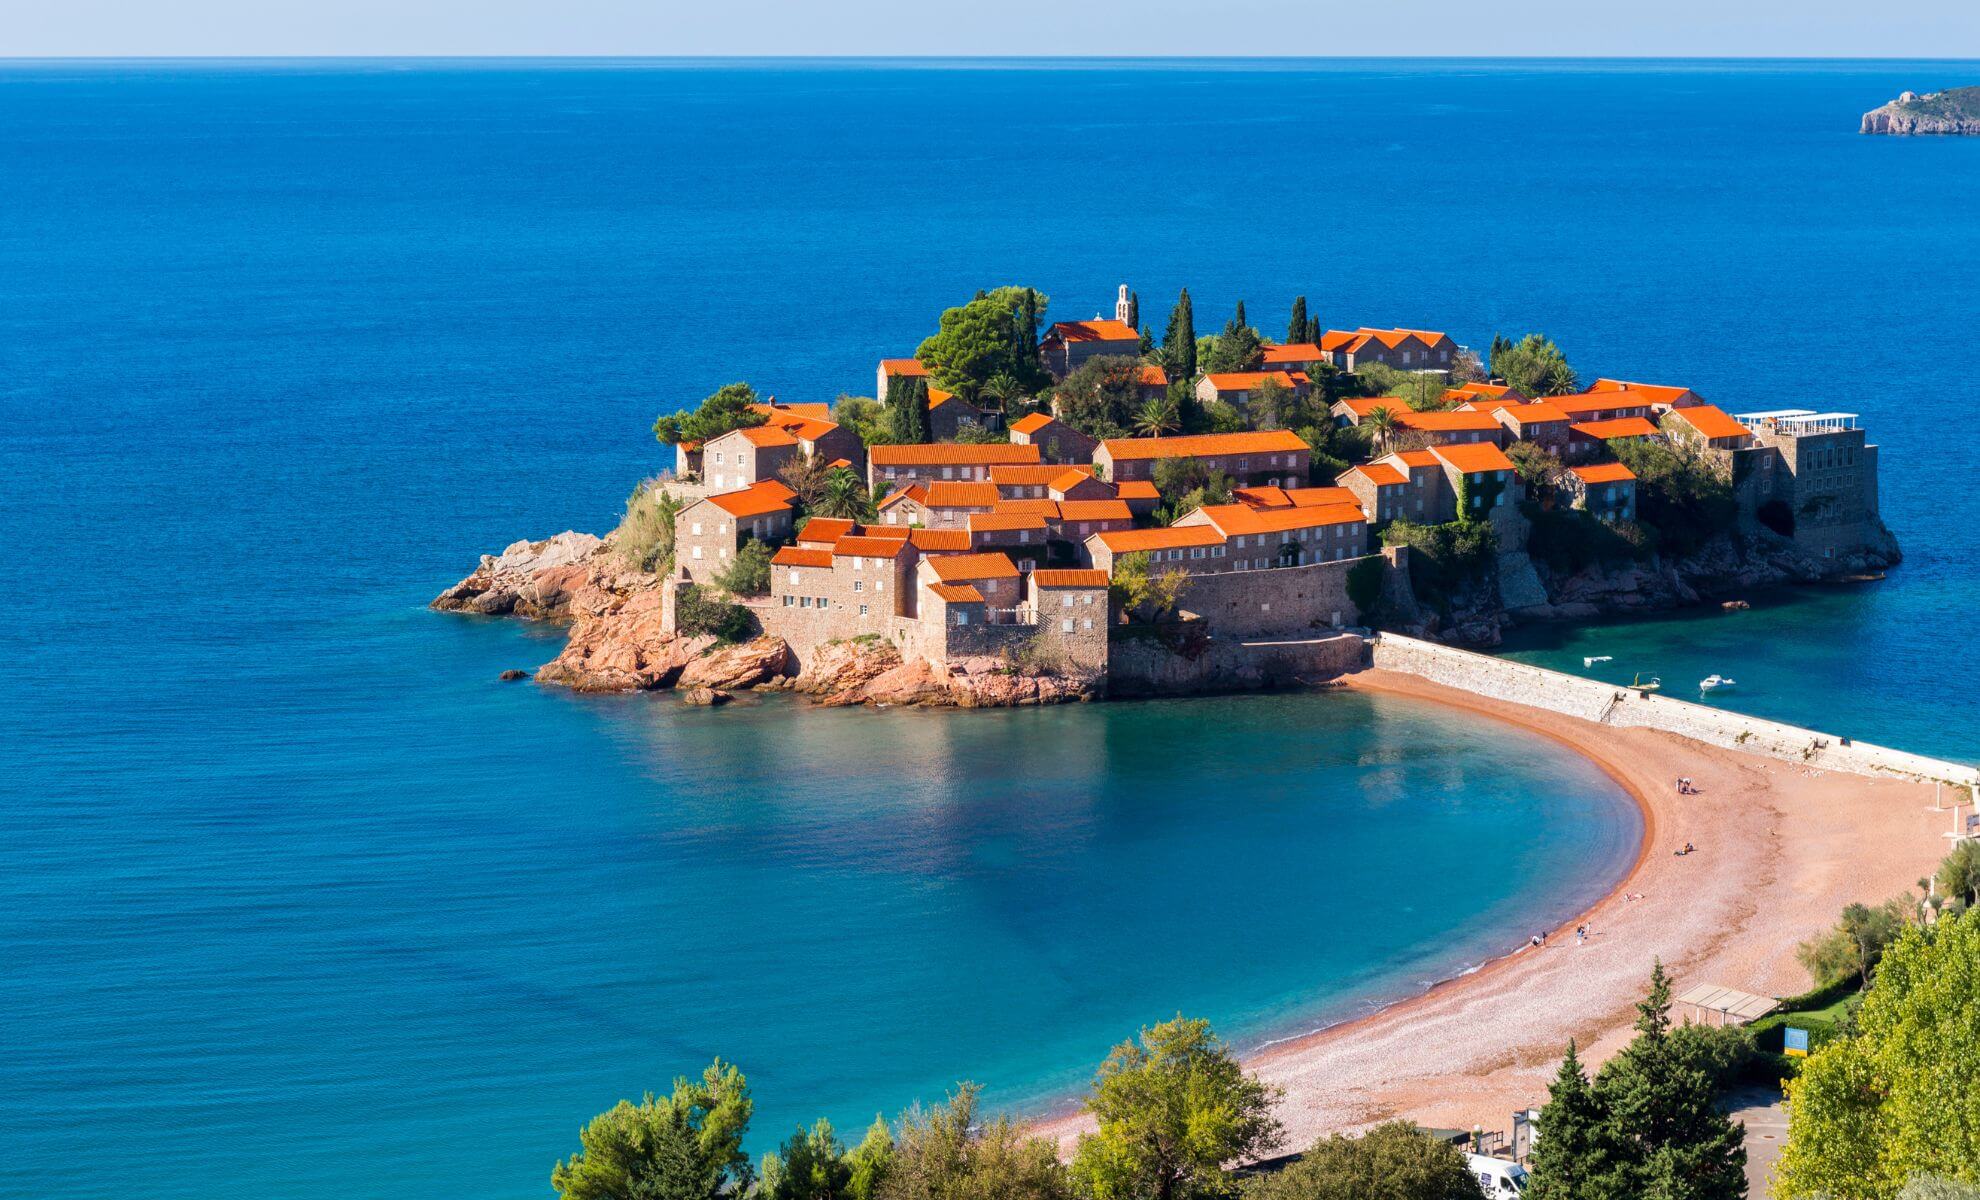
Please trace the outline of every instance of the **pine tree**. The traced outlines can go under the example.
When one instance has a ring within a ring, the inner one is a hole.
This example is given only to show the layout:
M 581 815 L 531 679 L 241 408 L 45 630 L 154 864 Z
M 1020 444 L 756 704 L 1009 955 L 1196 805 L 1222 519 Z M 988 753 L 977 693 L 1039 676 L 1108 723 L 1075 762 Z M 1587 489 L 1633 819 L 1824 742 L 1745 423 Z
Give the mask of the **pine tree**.
M 1165 355 L 1172 376 L 1183 381 L 1192 381 L 1196 375 L 1197 361 L 1196 335 L 1194 330 L 1192 301 L 1186 287 L 1181 290 L 1178 302 L 1173 310 L 1163 343 Z
M 1575 1043 L 1571 1040 L 1555 1081 L 1549 1087 L 1549 1101 L 1541 1113 L 1542 1135 L 1535 1144 L 1529 1164 L 1530 1182 L 1526 1200 L 1597 1200 L 1602 1194 L 1593 1187 L 1607 1166 L 1603 1145 L 1605 1117 L 1580 1062 Z
M 1638 1006 L 1637 1039 L 1599 1072 L 1594 1090 L 1614 1153 L 1613 1170 L 1603 1172 L 1593 1196 L 1654 1196 L 1662 1200 L 1740 1200 L 1746 1195 L 1744 1132 L 1715 1106 L 1713 1085 L 1704 1072 L 1685 1064 L 1670 1036 L 1670 984 L 1659 960 L 1654 966 L 1649 996 Z
M 889 431 L 898 444 L 921 444 L 927 441 L 929 403 L 926 376 L 896 376 L 890 383 L 887 396 L 888 405 Z
M 1299 344 L 1308 340 L 1308 324 L 1306 298 L 1302 295 L 1294 298 L 1286 339 L 1287 344 Z

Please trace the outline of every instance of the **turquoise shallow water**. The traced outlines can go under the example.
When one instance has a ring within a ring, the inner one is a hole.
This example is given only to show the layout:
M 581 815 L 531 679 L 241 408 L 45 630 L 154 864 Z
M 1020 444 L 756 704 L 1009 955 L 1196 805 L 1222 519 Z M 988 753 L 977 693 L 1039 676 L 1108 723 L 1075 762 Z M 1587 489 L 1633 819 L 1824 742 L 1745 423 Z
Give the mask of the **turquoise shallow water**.
M 1301 291 L 1329 323 L 1439 325 L 1467 343 L 1544 327 L 1590 371 L 1685 382 L 1734 408 L 1821 396 L 1865 412 L 1885 449 L 1885 508 L 1912 556 L 1888 584 L 1703 624 L 1671 620 L 1598 635 L 1670 678 L 1724 671 L 1754 680 L 1738 701 L 1864 737 L 1955 756 L 1977 743 L 1961 650 L 1977 548 L 1963 464 L 1944 436 L 1971 388 L 1966 355 L 1868 331 L 1927 318 L 1937 331 L 1980 329 L 1980 141 L 1860 139 L 1854 116 L 1897 93 L 1969 81 L 1972 65 L 1883 63 L 397 64 L 0 64 L 0 518 L 17 566 L 0 648 L 0 1193 L 174 1197 L 545 1196 L 548 1165 L 588 1114 L 724 1052 L 760 1085 L 765 1139 L 820 1113 L 853 1125 L 967 1075 L 1006 1105 L 1047 1104 L 1135 1024 L 1182 1009 L 1211 1016 L 1247 1045 L 1345 1015 L 1502 949 L 1599 889 L 1627 862 L 1636 817 L 1607 781 L 1543 741 L 1399 702 L 1319 695 L 985 714 L 682 712 L 655 698 L 581 699 L 493 680 L 554 653 L 552 635 L 420 609 L 480 554 L 520 536 L 608 525 L 631 482 L 657 464 L 651 417 L 741 375 L 792 401 L 866 388 L 877 356 L 911 350 L 939 308 L 989 284 L 1028 281 L 1083 317 L 1129 280 L 1158 319 L 1186 282 L 1208 327 L 1241 295 L 1267 324 Z

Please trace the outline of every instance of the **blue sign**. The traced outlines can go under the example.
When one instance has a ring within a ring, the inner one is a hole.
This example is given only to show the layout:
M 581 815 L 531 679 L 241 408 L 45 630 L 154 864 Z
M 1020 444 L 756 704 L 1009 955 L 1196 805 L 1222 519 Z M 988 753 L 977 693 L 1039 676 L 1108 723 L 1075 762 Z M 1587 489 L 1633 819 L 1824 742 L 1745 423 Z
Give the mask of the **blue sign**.
M 1809 1054 L 1809 1035 L 1807 1030 L 1793 1027 L 1783 1027 L 1785 1055 L 1804 1057 Z

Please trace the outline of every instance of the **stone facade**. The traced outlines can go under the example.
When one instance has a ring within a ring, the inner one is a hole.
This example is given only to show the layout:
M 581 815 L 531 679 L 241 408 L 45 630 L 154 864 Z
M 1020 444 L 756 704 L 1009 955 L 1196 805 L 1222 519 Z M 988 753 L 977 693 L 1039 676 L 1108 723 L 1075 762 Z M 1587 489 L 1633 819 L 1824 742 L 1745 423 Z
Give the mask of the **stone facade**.
M 1308 634 L 1317 629 L 1338 629 L 1360 624 L 1359 610 L 1347 593 L 1347 575 L 1359 562 L 1384 560 L 1378 555 L 1294 567 L 1235 571 L 1191 576 L 1179 607 L 1204 619 L 1216 635 L 1240 638 Z
M 676 573 L 682 578 L 699 583 L 710 583 L 715 575 L 726 568 L 743 539 L 752 538 L 773 545 L 789 539 L 792 534 L 793 518 L 790 509 L 746 517 L 734 517 L 711 499 L 702 499 L 683 508 L 676 516 Z
M 795 437 L 765 427 L 755 427 L 731 432 L 709 440 L 701 449 L 701 475 L 714 492 L 741 489 L 766 479 L 774 479 L 785 465 L 803 453 Z
M 1807 551 L 1829 557 L 1857 548 L 1880 545 L 1887 537 L 1879 512 L 1878 447 L 1867 443 L 1865 432 L 1855 427 L 1815 430 L 1789 425 L 1777 429 L 1764 424 L 1754 429 L 1756 446 L 1731 452 L 1734 490 L 1744 516 L 1786 533 L 1779 525 L 1789 522 L 1793 540 Z

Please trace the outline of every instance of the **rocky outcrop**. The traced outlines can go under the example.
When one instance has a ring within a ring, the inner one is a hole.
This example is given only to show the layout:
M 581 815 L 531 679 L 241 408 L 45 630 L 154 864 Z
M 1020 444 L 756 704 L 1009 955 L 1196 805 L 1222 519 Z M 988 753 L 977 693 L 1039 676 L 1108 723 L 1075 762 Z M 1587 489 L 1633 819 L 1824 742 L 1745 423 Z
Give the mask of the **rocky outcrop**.
M 1865 134 L 1902 135 L 1980 135 L 1980 87 L 1965 87 L 1921 95 L 1906 90 L 1895 100 L 1865 114 L 1859 130 Z
M 686 664 L 674 682 L 677 688 L 710 688 L 718 690 L 740 690 L 768 683 L 787 675 L 791 657 L 789 648 L 781 638 L 766 635 L 748 642 L 711 649 Z
M 688 666 L 714 645 L 714 639 L 704 636 L 686 636 L 662 630 L 661 593 L 652 577 L 593 572 L 573 592 L 566 609 L 573 625 L 563 652 L 537 672 L 538 681 L 588 692 L 642 690 L 672 686 Z
M 992 657 L 966 659 L 943 668 L 922 660 L 905 661 L 896 646 L 880 639 L 857 639 L 820 646 L 793 683 L 793 690 L 814 697 L 821 706 L 868 705 L 886 707 L 913 705 L 970 708 L 1027 706 L 1093 700 L 1104 694 L 1104 681 L 1096 676 L 1015 671 L 1005 659 Z
M 605 541 L 590 534 L 567 531 L 539 542 L 517 541 L 498 555 L 483 555 L 477 570 L 430 602 L 433 609 L 556 620 L 564 619 L 571 596 L 592 571 L 606 562 Z

